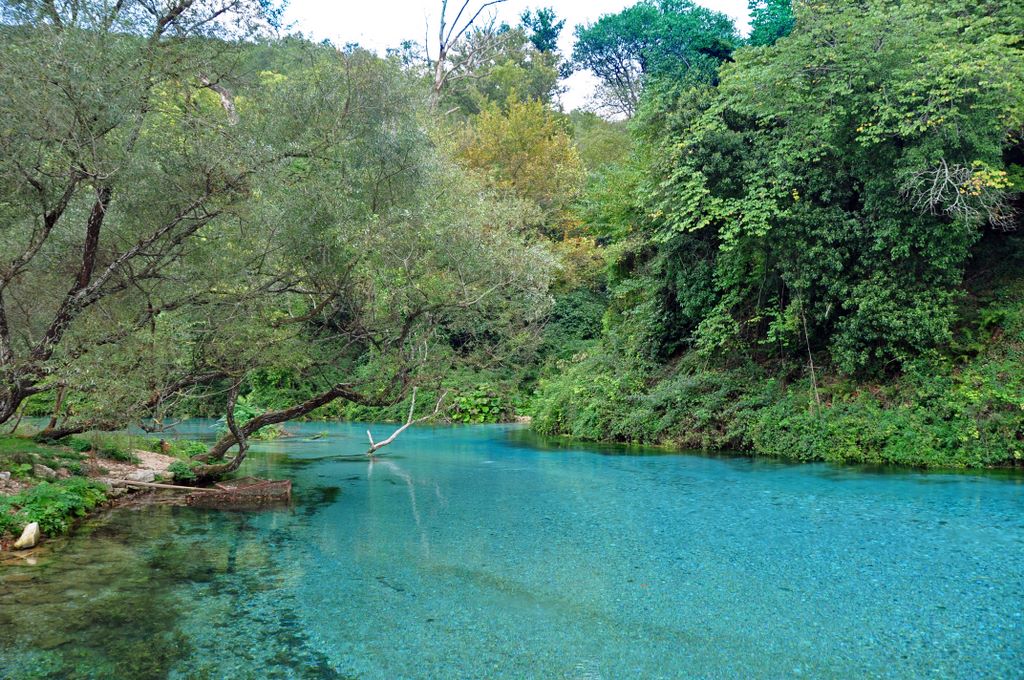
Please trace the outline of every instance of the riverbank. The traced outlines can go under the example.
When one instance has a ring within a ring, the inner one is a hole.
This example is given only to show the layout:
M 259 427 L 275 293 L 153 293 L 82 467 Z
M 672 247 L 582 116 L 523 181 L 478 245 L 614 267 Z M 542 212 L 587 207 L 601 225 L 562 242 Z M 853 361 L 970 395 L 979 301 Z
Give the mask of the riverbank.
M 27 525 L 37 523 L 42 540 L 69 532 L 76 522 L 94 512 L 111 507 L 140 492 L 118 484 L 125 481 L 149 483 L 175 481 L 175 471 L 187 478 L 187 465 L 179 456 L 167 455 L 176 449 L 165 443 L 166 454 L 149 448 L 159 448 L 159 444 L 139 437 L 117 434 L 105 434 L 91 437 L 72 438 L 60 443 L 40 443 L 28 437 L 11 435 L 0 437 L 0 550 L 10 550 Z M 176 447 L 184 455 L 183 446 Z
M 925 364 L 887 384 L 862 382 L 830 376 L 813 383 L 809 378 L 792 379 L 753 366 L 713 371 L 681 365 L 641 385 L 626 386 L 614 367 L 597 357 L 573 367 L 564 379 L 546 384 L 538 400 L 534 429 L 541 434 L 571 437 L 583 441 L 623 442 L 712 451 L 737 451 L 792 460 L 863 464 L 886 464 L 935 469 L 1012 467 L 1024 464 L 1024 384 L 1015 353 L 996 360 L 972 362 L 953 371 Z
M 534 429 L 541 434 L 567 436 L 586 441 L 631 442 L 692 449 L 738 451 L 793 460 L 864 464 L 886 464 L 935 469 L 1011 467 L 1024 465 L 1024 285 L 1018 268 L 1007 265 L 977 276 L 963 296 L 947 343 L 879 374 L 849 375 L 839 370 L 825 351 L 814 354 L 812 362 L 779 359 L 756 361 L 751 351 L 713 357 L 693 349 L 663 361 L 628 356 L 609 336 L 580 352 L 554 376 L 542 382 L 534 403 Z

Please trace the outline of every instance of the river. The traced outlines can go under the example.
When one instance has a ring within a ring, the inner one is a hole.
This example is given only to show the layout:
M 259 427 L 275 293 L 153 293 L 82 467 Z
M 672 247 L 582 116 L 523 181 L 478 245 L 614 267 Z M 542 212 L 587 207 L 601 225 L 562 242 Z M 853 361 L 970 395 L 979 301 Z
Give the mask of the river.
M 265 512 L 234 512 L 159 505 L 115 510 L 89 520 L 70 538 L 55 540 L 35 565 L 0 567 L 0 678 L 487 678 L 1020 677 L 1024 672 L 1024 475 L 927 473 L 570 446 L 547 448 L 515 426 L 418 427 L 405 432 L 376 463 L 343 458 L 365 450 L 365 425 L 310 423 L 288 426 L 301 436 L 256 445 L 244 472 L 294 480 L 293 505 Z M 209 434 L 209 423 L 191 423 L 183 435 Z M 390 426 L 374 426 L 375 439 L 388 435 Z

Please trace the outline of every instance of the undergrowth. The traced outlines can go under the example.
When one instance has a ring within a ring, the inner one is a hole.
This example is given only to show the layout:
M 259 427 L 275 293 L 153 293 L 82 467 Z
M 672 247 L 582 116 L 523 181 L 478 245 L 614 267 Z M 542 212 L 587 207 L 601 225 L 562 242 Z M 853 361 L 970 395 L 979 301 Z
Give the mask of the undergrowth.
M 77 518 L 81 517 L 106 499 L 103 486 L 94 481 L 79 477 L 71 478 L 49 482 L 45 481 L 12 496 L 0 496 L 0 534 L 17 534 L 29 523 L 38 522 L 43 535 L 54 535 L 66 532 Z
M 726 368 L 713 368 L 694 354 L 683 356 L 670 367 L 637 368 L 598 342 L 563 365 L 563 372 L 543 382 L 535 402 L 534 429 L 544 434 L 569 436 L 584 440 L 646 443 L 696 449 L 734 450 L 800 460 L 860 463 L 888 463 L 919 467 L 966 468 L 1024 465 L 1024 285 L 1024 281 L 1010 268 L 979 282 L 963 300 L 953 342 L 941 350 L 905 363 L 897 376 L 873 381 L 844 376 L 819 365 L 815 386 L 805 365 L 764 366 L 749 362 Z

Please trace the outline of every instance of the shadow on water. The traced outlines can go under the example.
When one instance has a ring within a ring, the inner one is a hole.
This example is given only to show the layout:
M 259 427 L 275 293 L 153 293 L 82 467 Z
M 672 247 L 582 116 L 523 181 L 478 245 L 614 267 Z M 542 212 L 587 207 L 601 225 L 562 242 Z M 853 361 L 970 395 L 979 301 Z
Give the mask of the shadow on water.
M 339 486 L 317 486 L 306 490 L 302 490 L 295 494 L 295 503 L 296 507 L 304 516 L 308 517 L 313 515 L 322 509 L 335 504 L 341 496 L 342 490 Z M 361 479 L 359 476 L 353 479 Z M 346 479 L 348 482 L 351 478 Z
M 511 428 L 505 434 L 507 442 L 515 446 L 548 452 L 566 452 L 594 453 L 606 456 L 645 457 L 661 457 L 682 456 L 724 461 L 733 466 L 764 468 L 797 467 L 825 480 L 843 481 L 860 476 L 898 476 L 923 484 L 958 484 L 973 478 L 988 480 L 997 479 L 1024 485 L 1024 467 L 976 469 L 925 469 L 886 464 L 809 462 L 777 457 L 753 455 L 748 452 L 687 449 L 677 449 L 638 444 L 586 442 L 565 437 L 541 435 L 526 428 Z
M 576 440 L 566 437 L 547 436 L 536 433 L 526 427 L 508 428 L 506 436 L 508 442 L 517 446 L 542 451 L 573 451 L 594 453 L 611 456 L 663 456 L 687 454 L 696 455 L 704 455 L 699 452 L 673 450 L 668 448 L 645 445 L 621 443 L 595 442 Z

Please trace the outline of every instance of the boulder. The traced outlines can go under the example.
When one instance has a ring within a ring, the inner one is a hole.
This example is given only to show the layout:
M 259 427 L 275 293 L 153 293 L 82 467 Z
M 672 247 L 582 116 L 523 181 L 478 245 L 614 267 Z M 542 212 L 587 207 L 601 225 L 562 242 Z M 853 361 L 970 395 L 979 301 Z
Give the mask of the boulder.
M 57 476 L 57 472 L 43 464 L 35 464 L 33 467 L 33 475 L 45 479 L 55 479 Z
M 157 473 L 153 470 L 142 469 L 131 472 L 125 478 L 130 481 L 143 482 L 150 483 L 154 482 Z
M 68 479 L 71 475 L 70 471 L 66 468 L 59 468 L 55 471 L 57 477 L 61 479 Z
M 25 549 L 34 547 L 38 544 L 40 536 L 39 524 L 35 521 L 26 526 L 21 535 L 14 545 L 14 549 Z
M 8 471 L 0 471 L 0 481 L 6 481 L 10 479 L 12 474 Z

